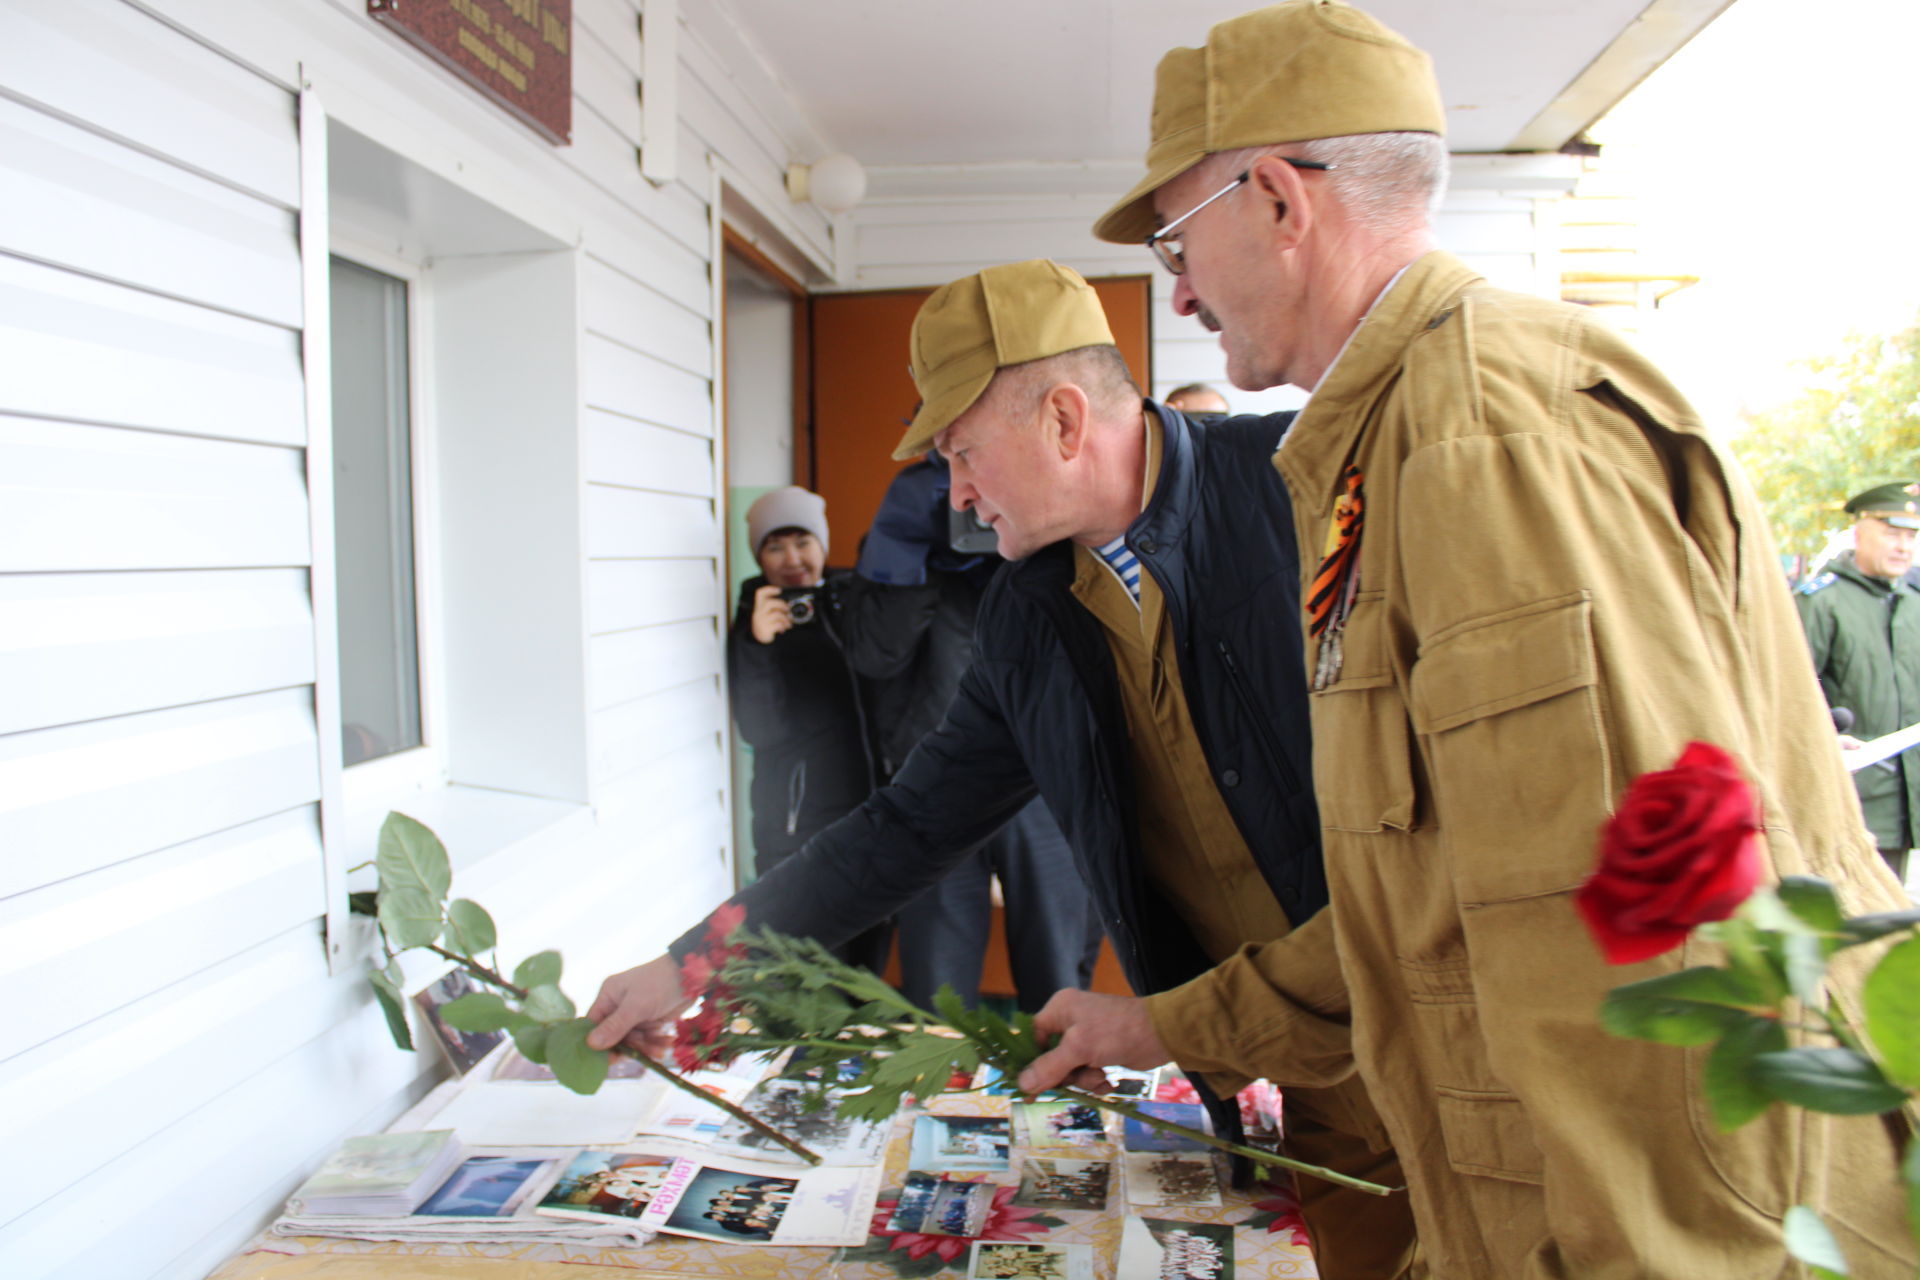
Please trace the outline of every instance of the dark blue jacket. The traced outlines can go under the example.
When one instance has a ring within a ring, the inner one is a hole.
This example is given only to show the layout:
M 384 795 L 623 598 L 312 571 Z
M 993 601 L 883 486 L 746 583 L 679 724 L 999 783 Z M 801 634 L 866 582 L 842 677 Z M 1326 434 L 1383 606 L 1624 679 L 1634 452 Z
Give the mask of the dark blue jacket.
M 1111 652 L 1100 624 L 1070 593 L 1076 570 L 1071 545 L 1061 542 L 1007 567 L 994 579 L 977 616 L 974 658 L 943 721 L 910 755 L 892 781 L 739 896 L 753 923 L 835 944 L 887 915 L 926 888 L 1038 792 L 1064 832 L 1130 982 L 1142 995 L 1176 986 L 1210 967 L 1203 949 L 1145 882 L 1124 707 Z M 1162 463 L 1154 496 L 1127 533 L 1128 545 L 1161 587 L 1178 642 L 1182 684 L 1214 778 L 1262 873 L 1295 925 L 1327 904 L 1328 896 L 1311 785 L 1307 695 L 1298 599 L 1299 576 L 1289 499 L 1270 459 L 1292 414 L 1236 418 L 1203 427 L 1149 402 L 1164 423 Z M 697 943 L 697 929 L 674 946 L 680 954 Z

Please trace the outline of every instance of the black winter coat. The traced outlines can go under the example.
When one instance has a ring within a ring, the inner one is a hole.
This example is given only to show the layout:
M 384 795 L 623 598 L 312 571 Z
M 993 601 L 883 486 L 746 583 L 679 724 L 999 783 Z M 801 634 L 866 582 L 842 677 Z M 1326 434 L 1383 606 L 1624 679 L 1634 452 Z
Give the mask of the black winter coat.
M 842 601 L 843 624 L 840 632 L 848 662 L 857 673 L 869 679 L 868 723 L 883 780 L 898 770 L 916 744 L 939 724 L 972 658 L 975 617 L 997 566 L 990 562 L 959 573 L 930 568 L 926 584 L 906 586 L 877 583 L 855 574 L 847 584 Z
M 928 887 L 1038 792 L 1062 827 L 1131 984 L 1142 995 L 1179 985 L 1211 965 L 1187 927 L 1158 901 L 1145 881 L 1124 708 L 1111 653 L 1099 622 L 1069 593 L 1075 570 L 1071 546 L 1062 542 L 1000 571 L 977 614 L 975 656 L 944 719 L 908 758 L 891 783 L 812 841 L 786 865 L 737 895 L 753 923 L 832 944 L 853 935 Z M 1299 576 L 1289 499 L 1270 458 L 1292 415 L 1242 417 L 1203 427 L 1149 402 L 1164 424 L 1161 475 L 1150 505 L 1127 531 L 1127 543 L 1161 587 L 1178 642 L 1181 676 L 1207 760 L 1259 868 L 1295 925 L 1326 905 L 1328 898 L 1311 783 L 1307 696 L 1299 604 Z M 698 943 L 697 929 L 674 945 L 681 955 Z
M 839 640 L 838 614 L 850 571 L 831 570 L 815 598 L 815 619 L 776 636 L 772 644 L 762 645 L 752 637 L 751 617 L 755 592 L 767 582 L 761 575 L 744 582 L 727 642 L 731 708 L 742 737 L 755 749 L 750 797 L 757 870 L 761 875 L 866 799 L 876 782 L 864 719 L 863 686 L 849 667 Z

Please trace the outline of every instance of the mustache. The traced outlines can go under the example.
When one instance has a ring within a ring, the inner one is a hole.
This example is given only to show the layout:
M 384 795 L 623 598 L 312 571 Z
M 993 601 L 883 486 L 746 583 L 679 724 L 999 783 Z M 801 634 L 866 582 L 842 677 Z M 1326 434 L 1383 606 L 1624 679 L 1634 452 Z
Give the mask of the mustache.
M 1216 333 L 1221 330 L 1221 325 L 1212 312 L 1204 306 L 1197 306 L 1195 314 L 1207 331 Z

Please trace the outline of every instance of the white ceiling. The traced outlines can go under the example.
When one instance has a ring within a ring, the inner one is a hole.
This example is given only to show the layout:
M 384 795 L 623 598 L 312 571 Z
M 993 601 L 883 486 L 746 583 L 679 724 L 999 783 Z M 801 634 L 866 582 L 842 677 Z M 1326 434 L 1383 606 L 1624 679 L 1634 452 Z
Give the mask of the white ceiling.
M 828 149 L 849 151 L 871 169 L 899 166 L 1050 164 L 1137 158 L 1145 149 L 1154 65 L 1169 46 L 1202 44 L 1210 25 L 1249 9 L 1248 0 L 705 0 L 722 8 L 790 94 Z M 1716 15 L 1732 0 L 1372 0 L 1362 6 L 1434 56 L 1448 110 L 1451 147 L 1456 153 L 1555 150 L 1574 136 Z

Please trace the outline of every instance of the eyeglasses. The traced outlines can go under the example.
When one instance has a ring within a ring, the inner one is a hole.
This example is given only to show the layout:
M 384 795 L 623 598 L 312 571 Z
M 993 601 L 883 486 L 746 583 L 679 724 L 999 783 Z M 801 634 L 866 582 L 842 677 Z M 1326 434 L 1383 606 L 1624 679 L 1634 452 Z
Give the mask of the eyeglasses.
M 1214 202 L 1222 198 L 1248 181 L 1251 170 L 1242 172 L 1227 185 L 1187 212 L 1148 236 L 1144 243 L 1154 254 L 1163 267 L 1176 276 L 1185 273 L 1184 256 L 1176 230 L 1183 223 Z M 1299 170 L 1330 171 L 1335 168 L 1334 164 L 1282 156 L 1277 158 Z

